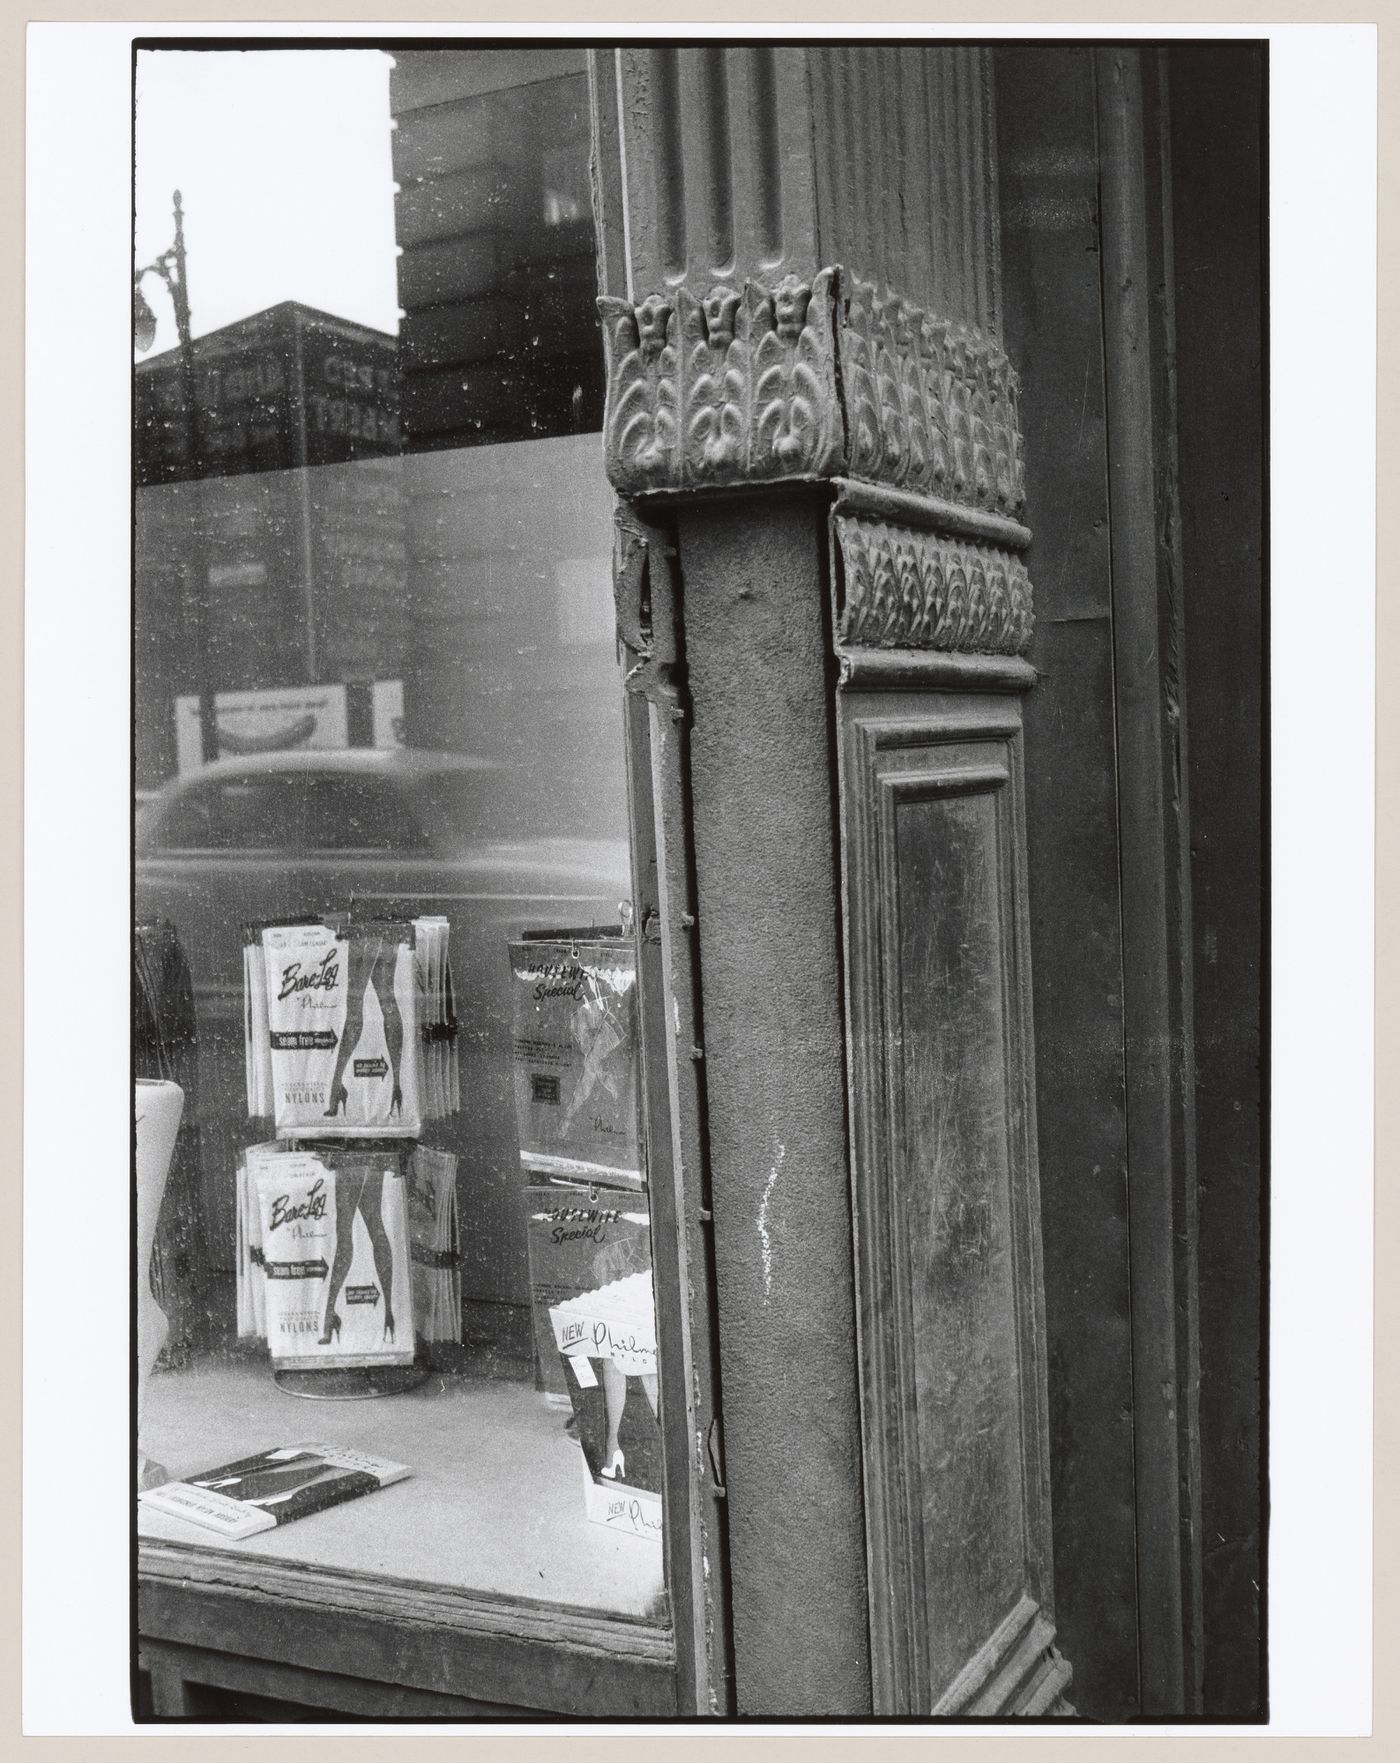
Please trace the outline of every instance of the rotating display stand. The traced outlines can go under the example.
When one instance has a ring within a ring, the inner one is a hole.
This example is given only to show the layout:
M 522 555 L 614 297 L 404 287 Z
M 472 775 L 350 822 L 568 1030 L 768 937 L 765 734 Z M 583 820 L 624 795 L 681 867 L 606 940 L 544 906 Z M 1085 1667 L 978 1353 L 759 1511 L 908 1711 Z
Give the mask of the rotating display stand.
M 272 1119 L 277 1139 L 249 1149 L 240 1169 L 239 1333 L 267 1339 L 276 1388 L 303 1399 L 351 1401 L 407 1393 L 429 1376 L 423 1338 L 440 1339 L 440 1293 L 414 1297 L 411 1185 L 414 1158 L 444 1158 L 421 1143 L 420 1122 L 442 1118 L 458 1108 L 455 1031 L 446 919 L 399 917 L 349 921 L 333 913 L 244 928 L 249 1118 Z M 430 1216 L 442 1224 L 441 1171 L 428 1180 Z M 389 1083 L 403 1126 L 386 1133 L 385 1097 Z M 356 1111 L 356 1088 L 367 1081 L 371 1089 L 362 1127 Z M 455 1256 L 455 1200 L 448 1209 Z M 442 1252 L 430 1228 L 428 1248 Z M 401 1346 L 393 1346 L 396 1313 Z

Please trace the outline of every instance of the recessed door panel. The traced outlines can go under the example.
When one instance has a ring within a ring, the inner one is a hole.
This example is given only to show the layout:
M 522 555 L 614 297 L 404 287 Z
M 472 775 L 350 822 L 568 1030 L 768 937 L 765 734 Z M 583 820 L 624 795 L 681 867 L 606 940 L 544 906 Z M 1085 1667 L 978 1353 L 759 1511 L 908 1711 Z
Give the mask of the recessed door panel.
M 1044 1438 L 1045 1377 L 1034 1140 L 1018 702 L 981 696 L 907 692 L 849 694 L 841 700 L 841 783 L 849 1005 L 851 1117 L 876 1712 L 913 1714 L 1035 1712 L 1053 1704 L 1069 1673 L 1052 1647 Z
M 1025 1589 L 1014 1258 L 1011 1221 L 999 821 L 1003 774 L 963 794 L 927 793 L 919 785 L 887 788 L 898 902 L 898 921 L 887 934 L 897 964 L 899 1029 L 895 1083 L 902 1129 L 890 1172 L 907 1237 L 925 1562 L 931 1689 L 939 1695 Z M 936 1595 L 956 1583 L 958 1597 Z

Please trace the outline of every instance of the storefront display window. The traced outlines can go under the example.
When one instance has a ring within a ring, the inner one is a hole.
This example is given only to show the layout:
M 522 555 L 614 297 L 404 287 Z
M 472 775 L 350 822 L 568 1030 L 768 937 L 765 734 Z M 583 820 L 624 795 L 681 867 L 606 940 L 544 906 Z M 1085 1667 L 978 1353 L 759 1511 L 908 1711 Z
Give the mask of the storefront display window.
M 666 1623 L 658 1354 L 657 1350 L 619 663 L 611 602 L 612 506 L 599 443 L 603 398 L 589 182 L 589 105 L 583 51 L 226 50 L 142 50 L 137 59 L 135 469 L 137 1179 L 151 1278 L 138 1261 L 140 1534 L 144 1543 Z

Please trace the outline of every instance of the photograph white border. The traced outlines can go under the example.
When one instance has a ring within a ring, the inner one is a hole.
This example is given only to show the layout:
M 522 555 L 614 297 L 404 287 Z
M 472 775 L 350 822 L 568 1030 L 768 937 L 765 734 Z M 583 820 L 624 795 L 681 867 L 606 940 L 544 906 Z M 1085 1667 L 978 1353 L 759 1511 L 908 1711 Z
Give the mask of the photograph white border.
M 129 1734 L 127 1461 L 130 42 L 134 35 L 447 35 L 449 26 L 31 25 L 28 63 L 24 1291 L 24 1728 L 27 1733 Z M 1271 42 L 1272 1365 L 1270 1367 L 1271 1550 L 1269 1604 L 1271 1718 L 1268 1728 L 1160 1728 L 1155 1731 L 1244 1736 L 1366 1733 L 1370 1726 L 1376 35 L 1369 26 L 989 26 L 940 24 L 932 34 L 978 36 L 1268 36 Z M 1318 530 L 1324 459 L 1346 497 L 1346 519 Z M 655 23 L 599 22 L 586 35 L 666 35 Z M 849 27 L 786 23 L 793 36 L 851 35 Z M 688 35 L 737 35 L 735 24 L 676 26 Z M 502 23 L 502 35 L 535 34 L 530 25 Z M 1075 1728 L 1089 1740 L 1124 1730 Z

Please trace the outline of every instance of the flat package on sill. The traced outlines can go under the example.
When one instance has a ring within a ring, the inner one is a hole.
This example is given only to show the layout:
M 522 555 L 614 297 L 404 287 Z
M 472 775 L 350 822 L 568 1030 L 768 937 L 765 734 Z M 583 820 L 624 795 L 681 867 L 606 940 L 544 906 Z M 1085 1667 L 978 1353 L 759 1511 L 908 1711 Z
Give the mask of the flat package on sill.
M 306 1444 L 270 1449 L 183 1480 L 168 1482 L 138 1495 L 138 1532 L 158 1537 L 164 1533 L 154 1514 L 186 1521 L 234 1540 L 254 1535 L 377 1490 L 407 1477 L 411 1470 L 405 1465 L 349 1448 Z

